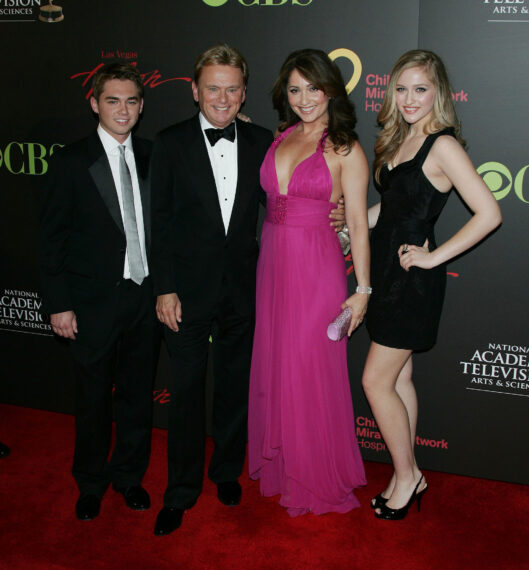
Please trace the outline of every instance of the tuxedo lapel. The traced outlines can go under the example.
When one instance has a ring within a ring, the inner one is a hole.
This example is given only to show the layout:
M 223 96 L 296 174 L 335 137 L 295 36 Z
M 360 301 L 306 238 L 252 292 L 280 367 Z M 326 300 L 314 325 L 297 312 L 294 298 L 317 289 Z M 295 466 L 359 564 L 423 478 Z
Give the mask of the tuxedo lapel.
M 194 181 L 193 185 L 196 191 L 197 196 L 204 205 L 206 212 L 214 222 L 224 228 L 217 190 L 213 172 L 203 135 L 198 115 L 196 115 L 190 123 L 190 131 L 188 139 L 185 143 L 189 162 L 189 170 Z
M 137 142 L 134 136 L 132 142 L 137 175 L 139 185 L 143 215 L 143 221 L 146 245 L 150 246 L 151 228 L 151 198 L 149 172 L 149 153 L 142 152 L 142 148 Z
M 236 227 L 240 218 L 245 216 L 248 203 L 251 199 L 252 195 L 255 190 L 253 186 L 249 181 L 249 172 L 248 165 L 252 164 L 251 156 L 252 150 L 252 141 L 249 139 L 246 127 L 241 121 L 237 120 L 237 157 L 238 171 L 237 184 L 234 204 L 227 233 L 229 235 L 232 228 Z
M 124 232 L 123 223 L 116 190 L 110 166 L 102 144 L 97 134 L 95 134 L 89 140 L 89 146 L 88 151 L 91 164 L 88 169 L 97 189 L 106 205 L 113 219 L 123 234 Z

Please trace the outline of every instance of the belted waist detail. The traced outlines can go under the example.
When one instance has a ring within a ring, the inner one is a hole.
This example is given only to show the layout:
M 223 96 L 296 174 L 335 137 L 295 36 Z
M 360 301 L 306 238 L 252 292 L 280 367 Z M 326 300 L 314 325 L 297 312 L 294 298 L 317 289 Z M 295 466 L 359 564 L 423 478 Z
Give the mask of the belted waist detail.
M 273 195 L 267 194 L 267 204 L 265 221 L 274 224 L 294 226 L 310 226 L 329 225 L 329 220 L 328 216 L 331 210 L 337 207 L 334 203 L 318 200 L 294 196 L 283 195 L 279 194 Z

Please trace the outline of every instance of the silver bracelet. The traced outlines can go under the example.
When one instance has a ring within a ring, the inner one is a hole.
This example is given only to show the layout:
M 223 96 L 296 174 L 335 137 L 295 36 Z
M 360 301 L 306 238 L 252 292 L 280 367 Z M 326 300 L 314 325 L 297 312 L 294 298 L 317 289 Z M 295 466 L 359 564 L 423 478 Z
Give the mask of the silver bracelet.
M 372 287 L 364 286 L 357 286 L 355 292 L 356 293 L 366 294 L 370 295 L 372 292 Z

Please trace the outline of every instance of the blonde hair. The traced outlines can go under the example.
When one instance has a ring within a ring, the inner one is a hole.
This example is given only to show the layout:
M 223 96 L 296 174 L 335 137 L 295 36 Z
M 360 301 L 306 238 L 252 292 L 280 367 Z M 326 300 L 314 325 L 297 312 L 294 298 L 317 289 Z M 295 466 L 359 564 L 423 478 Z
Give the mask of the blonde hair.
M 382 127 L 375 144 L 375 158 L 373 166 L 375 180 L 379 182 L 380 172 L 384 164 L 390 163 L 408 134 L 409 126 L 402 116 L 397 107 L 395 98 L 397 81 L 404 70 L 416 67 L 423 68 L 436 89 L 432 117 L 424 130 L 427 135 L 449 127 L 454 128 L 456 138 L 464 147 L 465 143 L 460 134 L 460 123 L 453 104 L 449 79 L 443 62 L 435 53 L 425 50 L 411 50 L 402 55 L 394 65 L 381 108 L 377 116 L 378 123 Z

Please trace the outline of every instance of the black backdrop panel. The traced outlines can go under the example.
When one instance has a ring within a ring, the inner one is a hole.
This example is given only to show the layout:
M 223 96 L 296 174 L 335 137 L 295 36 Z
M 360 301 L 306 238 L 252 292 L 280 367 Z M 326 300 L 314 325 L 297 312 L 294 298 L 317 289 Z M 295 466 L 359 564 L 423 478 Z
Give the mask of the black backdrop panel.
M 529 281 L 527 224 L 529 213 L 528 99 L 529 78 L 525 61 L 529 46 L 527 1 L 510 6 L 481 0 L 459 1 L 411 0 L 366 2 L 358 0 L 211 0 L 134 2 L 93 0 L 90 4 L 60 0 L 65 20 L 51 24 L 37 20 L 47 0 L 23 0 L 27 6 L 7 9 L 0 0 L 0 45 L 3 57 L 2 113 L 0 117 L 0 339 L 2 350 L 1 402 L 66 412 L 73 410 L 72 369 L 66 345 L 53 337 L 40 308 L 36 237 L 40 190 L 49 155 L 59 146 L 88 134 L 97 124 L 88 107 L 90 76 L 100 64 L 117 59 L 135 63 L 143 74 L 146 87 L 145 110 L 137 134 L 152 139 L 158 130 L 195 112 L 190 86 L 195 56 L 217 41 L 238 46 L 250 64 L 250 83 L 244 111 L 256 122 L 273 129 L 278 123 L 270 101 L 270 89 L 281 64 L 290 50 L 317 46 L 336 57 L 357 108 L 359 137 L 370 159 L 376 134 L 376 115 L 393 61 L 404 51 L 418 47 L 435 50 L 446 61 L 470 156 L 501 205 L 505 224 L 481 246 L 450 263 L 446 303 L 437 347 L 415 357 L 415 377 L 420 405 L 417 454 L 422 467 L 529 484 L 528 443 L 514 434 L 525 432 L 529 391 L 526 287 Z M 359 439 L 365 459 L 389 461 L 361 388 L 361 375 L 369 341 L 363 328 L 349 341 L 349 365 Z M 470 215 L 456 195 L 452 196 L 438 224 L 438 242 L 450 237 Z M 163 348 L 154 395 L 156 425 L 165 426 L 169 398 L 167 354 Z M 377 201 L 376 191 L 370 188 L 369 203 Z

